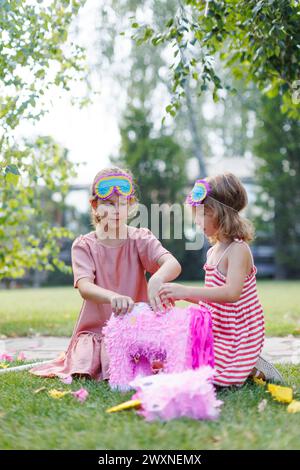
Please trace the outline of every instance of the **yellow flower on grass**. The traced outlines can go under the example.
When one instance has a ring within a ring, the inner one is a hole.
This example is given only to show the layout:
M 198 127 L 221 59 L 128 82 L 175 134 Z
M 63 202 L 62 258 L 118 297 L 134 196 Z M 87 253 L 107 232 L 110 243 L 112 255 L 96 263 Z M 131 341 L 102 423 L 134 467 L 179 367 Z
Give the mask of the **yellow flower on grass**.
M 0 363 L 0 368 L 4 369 L 8 368 L 8 364 L 4 363 Z
M 50 397 L 55 399 L 59 399 L 65 396 L 66 395 L 72 393 L 69 391 L 61 391 L 56 389 L 52 389 L 48 391 L 48 393 Z
M 294 400 L 288 405 L 287 410 L 290 413 L 295 413 L 300 412 L 300 401 Z
M 288 387 L 280 386 L 273 384 L 268 384 L 268 391 L 272 396 L 274 399 L 280 402 L 285 403 L 291 403 L 293 399 L 293 392 L 292 388 Z

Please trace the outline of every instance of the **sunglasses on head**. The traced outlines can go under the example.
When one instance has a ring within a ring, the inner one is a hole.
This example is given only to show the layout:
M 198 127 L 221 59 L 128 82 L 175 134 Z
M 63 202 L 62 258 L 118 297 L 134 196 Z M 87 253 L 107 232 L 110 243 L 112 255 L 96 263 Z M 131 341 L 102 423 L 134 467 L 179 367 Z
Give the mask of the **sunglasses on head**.
M 130 197 L 134 192 L 131 178 L 129 176 L 121 174 L 112 174 L 108 175 L 102 176 L 96 181 L 94 188 L 95 195 L 100 199 L 104 200 L 107 199 L 114 193 L 121 195 L 121 196 Z

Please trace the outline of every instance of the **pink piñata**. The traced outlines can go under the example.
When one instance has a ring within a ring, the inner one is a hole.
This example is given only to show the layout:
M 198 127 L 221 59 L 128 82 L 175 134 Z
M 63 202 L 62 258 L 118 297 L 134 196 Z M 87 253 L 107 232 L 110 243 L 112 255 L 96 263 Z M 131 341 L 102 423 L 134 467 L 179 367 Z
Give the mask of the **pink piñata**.
M 148 304 L 140 303 L 134 307 L 132 312 L 123 316 L 112 316 L 104 329 L 104 338 L 110 362 L 109 373 L 110 377 L 109 382 L 112 388 L 126 391 L 131 388 L 130 382 L 137 377 L 149 376 L 158 372 L 172 373 L 182 372 L 189 369 L 196 369 L 204 365 L 214 366 L 213 342 L 211 318 L 209 310 L 203 306 L 197 305 L 182 309 L 174 307 L 164 313 L 158 314 L 154 313 Z
M 138 411 L 147 421 L 160 420 L 166 421 L 183 417 L 200 420 L 213 420 L 218 418 L 220 412 L 220 408 L 223 402 L 217 399 L 212 379 L 214 372 L 210 366 L 201 366 L 201 367 L 184 371 L 179 373 L 161 374 L 155 376 L 135 378 L 130 384 L 136 391 L 132 398 L 134 400 L 140 400 L 141 406 Z

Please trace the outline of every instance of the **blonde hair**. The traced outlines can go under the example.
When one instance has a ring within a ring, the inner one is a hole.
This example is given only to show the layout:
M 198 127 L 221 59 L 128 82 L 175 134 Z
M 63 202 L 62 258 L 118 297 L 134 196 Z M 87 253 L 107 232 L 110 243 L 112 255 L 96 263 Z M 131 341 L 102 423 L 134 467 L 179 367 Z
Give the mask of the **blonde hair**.
M 92 184 L 90 189 L 90 193 L 89 200 L 91 204 L 93 201 L 98 201 L 98 197 L 96 195 L 95 189 L 95 185 L 99 177 L 108 175 L 112 173 L 117 173 L 122 175 L 131 177 L 133 184 L 133 188 L 134 190 L 132 195 L 128 199 L 129 207 L 128 218 L 132 218 L 136 214 L 138 206 L 138 201 L 136 191 L 137 193 L 137 188 L 131 171 L 127 169 L 123 169 L 119 167 L 115 166 L 100 170 L 95 176 Z M 100 223 L 100 215 L 95 211 L 91 205 L 91 223 L 95 229 L 98 223 Z
M 216 235 L 209 240 L 214 243 L 219 240 L 220 235 L 229 240 L 240 239 L 250 243 L 254 237 L 254 229 L 253 225 L 250 221 L 239 214 L 248 204 L 248 199 L 246 191 L 240 180 L 233 173 L 226 173 L 212 177 L 205 178 L 211 187 L 211 191 L 204 201 L 204 210 L 208 209 L 213 215 L 214 220 L 218 228 Z

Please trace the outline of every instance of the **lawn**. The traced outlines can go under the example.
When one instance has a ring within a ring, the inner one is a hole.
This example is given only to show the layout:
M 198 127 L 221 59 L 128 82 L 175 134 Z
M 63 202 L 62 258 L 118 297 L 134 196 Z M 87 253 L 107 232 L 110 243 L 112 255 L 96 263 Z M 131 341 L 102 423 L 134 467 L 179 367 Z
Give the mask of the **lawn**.
M 73 287 L 64 287 L 60 288 L 24 289 L 18 290 L 0 291 L 0 335 L 13 336 L 24 336 L 36 334 L 65 336 L 69 336 L 72 332 L 74 324 L 80 310 L 81 300 L 79 293 Z M 300 281 L 259 281 L 258 286 L 260 297 L 264 308 L 266 320 L 266 332 L 268 336 L 282 336 L 290 334 L 300 335 Z
M 250 382 L 240 389 L 222 390 L 218 395 L 224 402 L 220 418 L 215 422 L 202 422 L 183 419 L 165 423 L 147 423 L 133 411 L 109 415 L 104 412 L 106 408 L 128 399 L 130 395 L 111 391 L 106 383 L 97 384 L 91 381 L 76 380 L 70 385 L 65 385 L 57 379 L 43 379 L 32 376 L 27 372 L 0 375 L 0 449 L 121 449 L 299 449 L 299 414 L 288 414 L 285 405 L 273 401 L 263 388 Z M 70 335 L 81 306 L 81 298 L 75 288 L 59 288 L 29 289 L 10 291 L 1 291 L 0 314 L 0 335 L 17 336 L 36 334 Z M 300 282 L 260 281 L 259 290 L 266 316 L 267 335 L 300 334 Z M 79 403 L 69 394 L 60 400 L 51 399 L 46 392 L 52 388 L 75 390 L 83 386 L 88 389 L 90 395 L 85 403 Z M 293 385 L 299 398 L 300 390 L 300 365 L 278 366 L 288 384 Z M 268 404 L 262 414 L 258 410 L 258 406 L 265 398 Z M 41 387 L 47 388 L 39 393 L 33 392 Z
M 130 393 L 124 394 L 110 391 L 106 383 L 99 384 L 83 380 L 76 380 L 70 385 L 62 384 L 58 379 L 41 379 L 24 372 L 1 375 L 0 386 L 1 399 L 0 406 L 0 449 L 94 449 L 98 450 L 127 449 L 256 449 L 299 449 L 299 414 L 288 414 L 286 405 L 273 401 L 265 389 L 249 381 L 242 389 L 221 391 L 218 395 L 224 402 L 220 418 L 214 422 L 204 422 L 184 419 L 163 423 L 147 423 L 133 411 L 110 414 L 105 413 L 105 409 L 130 397 Z M 58 400 L 49 397 L 46 390 L 34 395 L 33 391 L 43 386 L 48 390 L 54 388 L 76 390 L 82 386 L 88 389 L 90 395 L 84 404 L 77 402 L 73 397 L 68 395 Z M 300 366 L 279 366 L 287 382 L 300 388 Z M 267 402 L 265 410 L 259 413 L 258 406 L 265 398 Z

